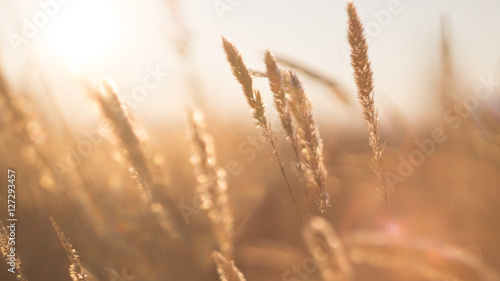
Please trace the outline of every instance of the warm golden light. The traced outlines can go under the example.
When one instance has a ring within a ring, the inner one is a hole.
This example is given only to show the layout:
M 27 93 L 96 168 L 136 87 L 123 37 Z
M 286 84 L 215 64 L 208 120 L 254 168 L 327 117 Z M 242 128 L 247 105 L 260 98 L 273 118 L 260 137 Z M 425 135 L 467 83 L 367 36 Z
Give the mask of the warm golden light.
M 109 50 L 114 38 L 116 24 L 114 12 L 106 1 L 92 0 L 87 0 L 70 3 L 62 8 L 58 17 L 54 18 L 49 30 L 48 35 L 51 44 L 56 50 L 61 55 L 71 64 L 81 64 L 85 62 L 93 61 L 103 56 Z

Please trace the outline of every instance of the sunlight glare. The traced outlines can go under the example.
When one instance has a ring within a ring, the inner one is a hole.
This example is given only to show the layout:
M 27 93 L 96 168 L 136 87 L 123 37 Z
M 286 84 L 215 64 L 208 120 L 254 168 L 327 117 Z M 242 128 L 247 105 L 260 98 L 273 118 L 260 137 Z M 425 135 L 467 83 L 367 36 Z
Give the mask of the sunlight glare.
M 116 27 L 114 11 L 105 0 L 78 0 L 65 7 L 55 19 L 49 30 L 49 39 L 54 49 L 71 65 L 94 62 L 101 58 L 110 48 L 113 41 Z

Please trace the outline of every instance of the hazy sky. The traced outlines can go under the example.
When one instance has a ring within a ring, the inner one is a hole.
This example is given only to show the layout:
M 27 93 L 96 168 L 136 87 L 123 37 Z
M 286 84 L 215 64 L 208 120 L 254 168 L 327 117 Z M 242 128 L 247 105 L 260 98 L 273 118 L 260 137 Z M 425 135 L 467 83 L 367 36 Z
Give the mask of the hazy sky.
M 83 109 L 89 99 L 73 85 L 78 81 L 68 73 L 68 69 L 92 79 L 108 76 L 115 79 L 123 97 L 130 97 L 134 88 L 141 85 L 152 68 L 169 73 L 168 77 L 146 93 L 148 98 L 134 109 L 138 115 L 148 119 L 162 119 L 183 108 L 187 91 L 181 88 L 184 70 L 181 62 L 173 49 L 174 44 L 172 35 L 176 26 L 167 8 L 167 1 L 151 0 L 146 1 L 116 0 L 14 1 L 0 0 L 2 48 L 1 52 L 9 77 L 19 87 L 27 87 L 21 83 L 34 67 L 33 58 L 37 58 L 66 113 L 73 116 L 87 111 L 74 110 L 75 106 Z M 178 0 L 182 19 L 190 31 L 195 67 L 202 80 L 200 86 L 211 104 L 221 104 L 229 114 L 240 112 L 245 103 L 237 84 L 233 79 L 221 48 L 220 35 L 226 36 L 236 44 L 251 68 L 263 69 L 263 51 L 268 49 L 276 54 L 292 59 L 341 82 L 349 92 L 355 89 L 346 52 L 346 1 L 330 0 Z M 374 1 L 356 1 L 360 15 L 367 28 L 370 54 L 375 75 L 376 94 L 381 114 L 396 106 L 408 116 L 420 116 L 434 99 L 439 71 L 439 53 L 440 15 L 447 15 L 451 25 L 454 62 L 463 77 L 462 81 L 473 86 L 478 76 L 497 75 L 500 58 L 500 42 L 498 34 L 500 6 L 500 0 L 465 1 L 399 0 L 378 0 Z M 316 110 L 329 118 L 336 115 L 347 118 L 351 113 L 320 84 L 304 77 L 305 86 L 314 102 Z M 26 38 L 26 21 L 39 24 L 32 38 Z M 24 37 L 26 41 L 14 41 L 12 33 Z M 267 93 L 266 83 L 258 81 L 257 85 Z M 16 53 L 13 41 L 20 46 Z M 47 14 L 46 24 L 41 13 Z

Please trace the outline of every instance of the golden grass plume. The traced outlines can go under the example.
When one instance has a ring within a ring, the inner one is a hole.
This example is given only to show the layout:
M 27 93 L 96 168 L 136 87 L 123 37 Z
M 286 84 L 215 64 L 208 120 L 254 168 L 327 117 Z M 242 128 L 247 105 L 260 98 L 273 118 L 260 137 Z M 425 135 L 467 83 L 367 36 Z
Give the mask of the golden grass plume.
M 316 201 L 319 210 L 322 214 L 326 213 L 327 209 L 330 205 L 330 195 L 325 189 L 325 180 L 327 173 L 323 160 L 323 144 L 315 121 L 312 112 L 312 104 L 305 92 L 301 82 L 296 74 L 291 71 L 288 74 L 289 78 L 288 89 L 290 93 L 290 102 L 291 110 L 299 128 L 299 134 L 302 148 L 302 152 L 308 171 L 308 175 L 309 181 L 313 182 L 316 187 L 317 194 Z
M 189 133 L 192 145 L 193 155 L 190 162 L 194 165 L 198 184 L 196 188 L 197 193 L 202 203 L 201 206 L 206 211 L 211 222 L 214 235 L 221 251 L 225 257 L 232 258 L 233 248 L 233 214 L 229 202 L 228 189 L 225 170 L 217 166 L 215 150 L 212 136 L 206 131 L 203 115 L 200 111 L 192 110 L 188 110 L 189 129 Z

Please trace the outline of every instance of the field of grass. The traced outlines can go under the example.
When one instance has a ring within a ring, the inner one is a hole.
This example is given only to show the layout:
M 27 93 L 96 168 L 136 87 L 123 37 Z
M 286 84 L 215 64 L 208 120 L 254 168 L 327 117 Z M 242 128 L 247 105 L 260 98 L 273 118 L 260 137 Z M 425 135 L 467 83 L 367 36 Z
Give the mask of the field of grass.
M 433 102 L 441 109 L 417 129 L 395 110 L 386 124 L 379 117 L 374 75 L 378 71 L 370 63 L 363 23 L 353 2 L 346 5 L 347 22 L 345 35 L 349 41 L 351 70 L 356 89 L 351 93 L 341 87 L 342 83 L 267 50 L 262 56 L 262 69 L 247 64 L 237 42 L 222 35 L 220 51 L 227 59 L 227 82 L 241 86 L 238 101 L 247 109 L 229 119 L 205 102 L 211 96 L 199 96 L 194 77 L 203 73 L 188 73 L 184 95 L 193 99 L 181 109 L 183 123 L 165 119 L 152 124 L 143 124 L 134 118 L 134 110 L 124 99 L 112 77 L 93 82 L 81 79 L 81 86 L 95 104 L 94 108 L 83 109 L 94 121 L 92 126 L 74 126 L 47 92 L 50 110 L 41 108 L 29 94 L 16 92 L 14 82 L 0 72 L 0 173 L 4 173 L 0 194 L 1 246 L 3 261 L 0 266 L 0 280 L 230 280 L 281 280 L 285 281 L 324 280 L 428 280 L 437 281 L 500 280 L 500 115 L 498 82 L 494 75 L 479 77 L 475 89 L 458 87 L 447 28 L 441 30 L 440 70 Z M 315 102 L 306 82 L 312 80 L 325 85 L 333 94 L 336 103 L 349 109 L 355 121 L 360 115 L 365 121 L 338 127 L 339 120 L 327 120 L 313 114 Z M 189 61 L 184 42 L 179 41 L 178 56 Z

